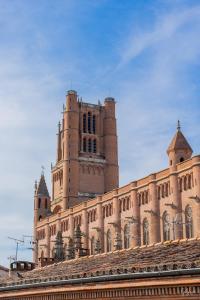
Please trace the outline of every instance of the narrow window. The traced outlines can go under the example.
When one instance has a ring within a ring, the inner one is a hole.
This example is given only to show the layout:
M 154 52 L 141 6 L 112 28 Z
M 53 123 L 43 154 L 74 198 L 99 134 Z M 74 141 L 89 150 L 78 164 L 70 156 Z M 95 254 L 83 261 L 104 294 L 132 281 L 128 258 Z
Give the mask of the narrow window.
M 96 153 L 96 140 L 97 139 L 93 140 L 93 152 Z
M 38 201 L 38 208 L 41 208 L 41 198 L 39 198 Z
M 142 194 L 142 204 L 145 204 L 144 193 L 143 191 Z
M 83 140 L 83 152 L 86 152 L 87 150 L 87 142 L 85 137 Z
M 88 132 L 91 133 L 91 114 L 92 113 L 88 112 Z
M 189 175 L 188 180 L 188 188 L 191 189 L 191 175 Z
M 184 190 L 187 190 L 187 176 L 185 176 L 184 179 Z
M 179 183 L 179 191 L 182 192 L 182 178 L 180 178 Z
M 96 132 L 96 117 L 94 114 L 92 120 L 93 133 L 95 134 Z
M 165 196 L 165 189 L 163 184 L 162 186 L 162 198 L 166 197 Z
M 49 208 L 48 207 L 48 201 L 49 200 L 45 199 L 45 209 Z
M 157 193 L 158 199 L 159 201 L 161 197 L 161 189 L 159 185 Z
M 86 133 L 86 115 L 84 112 L 83 117 L 83 132 Z
M 91 152 L 92 150 L 92 146 L 91 139 L 89 139 L 88 142 L 88 152 Z

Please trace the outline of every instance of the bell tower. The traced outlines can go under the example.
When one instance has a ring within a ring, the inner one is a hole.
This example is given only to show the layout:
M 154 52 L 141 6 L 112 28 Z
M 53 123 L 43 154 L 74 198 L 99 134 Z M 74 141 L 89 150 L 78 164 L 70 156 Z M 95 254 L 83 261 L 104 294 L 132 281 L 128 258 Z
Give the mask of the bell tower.
M 78 98 L 76 91 L 72 90 L 67 92 L 66 101 L 66 106 L 64 106 L 62 123 L 58 124 L 57 145 L 57 160 L 55 165 L 52 169 L 52 200 L 51 205 L 52 211 L 56 212 L 60 210 L 65 210 L 81 202 L 105 193 L 118 187 L 118 164 L 117 141 L 117 134 L 115 112 L 115 101 L 113 97 L 106 98 L 103 105 L 99 102 L 98 104 L 94 104 L 83 102 L 81 98 Z

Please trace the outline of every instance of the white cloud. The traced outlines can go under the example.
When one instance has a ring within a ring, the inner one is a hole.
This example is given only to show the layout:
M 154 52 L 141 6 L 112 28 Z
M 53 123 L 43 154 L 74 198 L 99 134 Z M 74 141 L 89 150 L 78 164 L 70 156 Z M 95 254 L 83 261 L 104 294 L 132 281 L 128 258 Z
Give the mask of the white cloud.
M 137 32 L 131 31 L 128 39 L 122 44 L 126 45 L 122 52 L 120 66 L 127 63 L 141 54 L 147 49 L 153 47 L 157 47 L 161 43 L 168 41 L 173 38 L 176 34 L 178 32 L 186 25 L 188 26 L 192 23 L 199 23 L 200 11 L 200 6 L 195 6 L 188 9 L 188 8 L 178 11 L 166 14 L 158 17 L 156 21 L 154 26 L 150 26 L 149 30 L 144 32 Z M 178 43 L 176 47 L 179 47 Z
M 189 141 L 194 142 L 194 148 L 195 152 L 199 152 L 199 147 L 193 137 L 200 137 L 200 131 L 196 125 L 199 117 L 199 112 L 194 109 L 198 100 L 199 88 L 195 78 L 191 76 L 199 64 L 200 50 L 200 41 L 199 37 L 200 31 L 200 6 L 181 9 L 163 15 L 159 15 L 155 21 L 155 26 L 150 25 L 148 32 L 145 29 L 138 34 L 132 28 L 128 39 L 120 43 L 127 46 L 121 49 L 121 60 L 115 72 L 122 73 L 120 80 L 120 92 L 118 96 L 121 100 L 118 105 L 119 117 L 119 139 L 121 170 L 120 174 L 121 182 L 124 184 L 129 181 L 156 171 L 166 167 L 168 163 L 166 151 L 168 145 L 176 129 L 176 123 L 179 118 L 183 126 L 183 131 L 189 139 Z

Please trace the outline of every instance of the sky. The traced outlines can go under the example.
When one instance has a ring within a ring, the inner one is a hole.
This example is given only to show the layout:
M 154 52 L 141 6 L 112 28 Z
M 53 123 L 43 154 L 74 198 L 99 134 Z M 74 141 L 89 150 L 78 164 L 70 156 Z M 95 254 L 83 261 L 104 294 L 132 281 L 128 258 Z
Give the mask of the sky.
M 45 166 L 45 174 L 50 192 L 50 164 L 55 161 L 57 123 L 61 117 L 62 108 L 67 90 L 75 89 L 84 102 L 98 103 L 108 96 L 115 97 L 117 104 L 117 119 L 119 151 L 120 186 L 167 167 L 168 161 L 166 150 L 176 130 L 177 119 L 181 121 L 182 130 L 192 147 L 195 155 L 200 153 L 200 124 L 200 0 L 37 0 L 33 1 L 19 0 L 0 0 L 0 147 L 1 151 L 0 160 L 0 265 L 8 265 L 8 257 L 15 255 L 16 243 L 7 237 L 21 239 L 26 235 L 31 235 L 33 223 L 33 203 L 34 181 L 40 177 L 41 166 Z M 29 243 L 29 238 L 25 238 L 25 243 L 19 246 L 18 259 L 30 259 L 33 255 Z

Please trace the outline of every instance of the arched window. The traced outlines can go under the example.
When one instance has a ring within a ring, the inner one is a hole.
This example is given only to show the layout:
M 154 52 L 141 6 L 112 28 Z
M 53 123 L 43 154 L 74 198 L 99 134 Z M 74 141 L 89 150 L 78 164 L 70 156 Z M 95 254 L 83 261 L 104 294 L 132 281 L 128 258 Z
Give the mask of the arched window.
M 38 208 L 41 208 L 41 198 L 39 198 L 38 201 Z
M 96 153 L 97 151 L 96 147 L 97 143 L 96 145 L 96 139 L 94 139 L 93 142 L 93 153 Z
M 94 114 L 92 120 L 93 133 L 95 134 L 96 132 L 96 117 Z
M 94 237 L 92 237 L 91 242 L 91 255 L 94 255 L 95 253 L 95 241 Z
M 86 138 L 83 138 L 83 152 L 86 152 L 87 150 L 87 142 Z
M 169 241 L 170 239 L 170 218 L 168 213 L 166 212 L 164 212 L 163 216 L 162 220 L 163 218 L 163 240 L 165 241 Z
M 183 162 L 184 160 L 184 158 L 182 156 L 180 159 L 180 162 Z
M 107 252 L 111 252 L 112 250 L 112 237 L 110 229 L 108 229 L 106 236 L 107 251 Z
M 92 150 L 91 138 L 90 140 L 89 138 L 88 143 L 88 152 L 91 152 Z
M 149 243 L 149 223 L 147 219 L 145 218 L 143 221 L 143 243 L 144 245 L 148 245 Z
M 124 228 L 124 248 L 127 249 L 130 247 L 130 227 L 127 223 Z
M 186 238 L 192 238 L 193 236 L 193 225 L 192 210 L 191 206 L 187 205 L 189 206 L 186 206 L 185 211 L 185 226 Z
M 83 132 L 86 133 L 86 115 L 84 112 L 83 117 Z
M 88 132 L 91 133 L 91 114 L 92 113 L 88 112 Z

